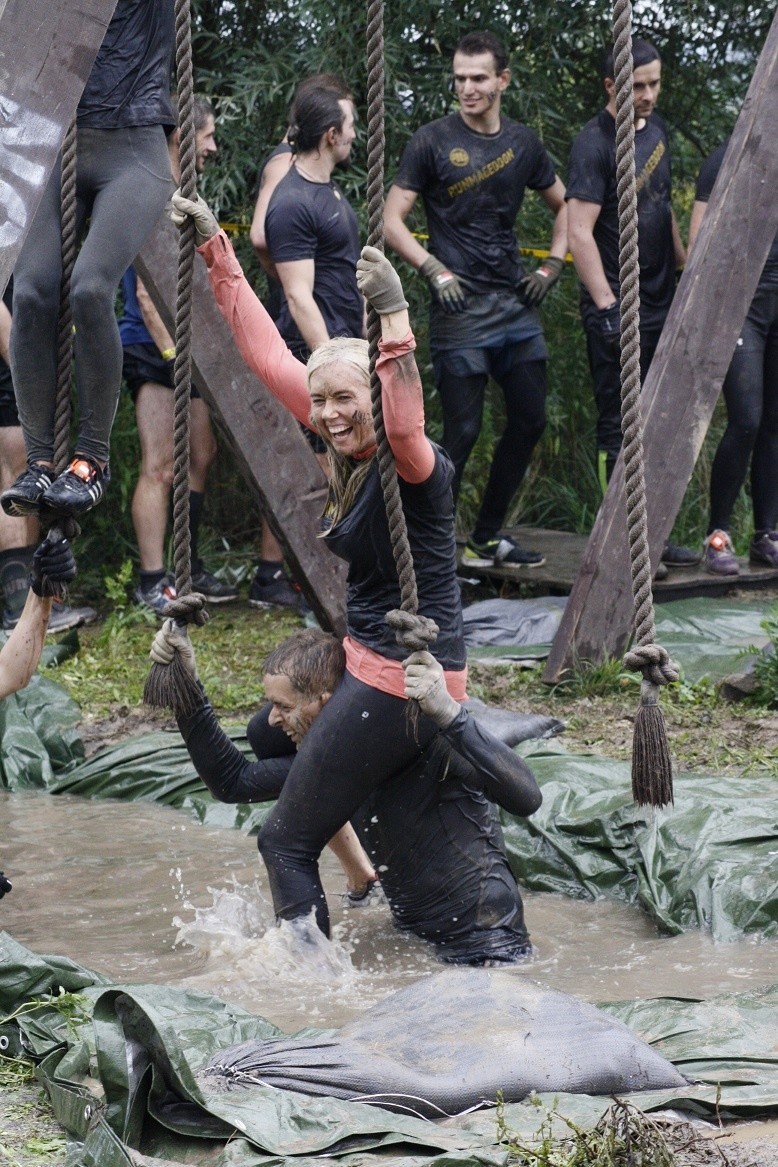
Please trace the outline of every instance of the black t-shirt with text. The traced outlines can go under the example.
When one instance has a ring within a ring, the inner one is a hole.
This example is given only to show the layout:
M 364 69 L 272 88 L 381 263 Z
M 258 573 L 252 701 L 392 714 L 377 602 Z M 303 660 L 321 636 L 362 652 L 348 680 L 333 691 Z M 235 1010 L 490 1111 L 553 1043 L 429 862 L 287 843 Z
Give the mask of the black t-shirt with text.
M 524 272 L 514 231 L 515 222 L 526 189 L 545 190 L 554 184 L 556 177 L 553 164 L 537 135 L 524 125 L 503 117 L 497 134 L 480 134 L 470 129 L 457 112 L 421 127 L 406 145 L 394 184 L 422 195 L 429 234 L 429 250 L 474 292 L 515 289 Z
M 727 140 L 709 155 L 702 165 L 697 182 L 695 196 L 696 201 L 708 203 L 714 184 L 722 164 L 728 144 Z M 778 287 L 778 233 L 774 239 L 759 281 L 758 288 L 773 288 Z
M 640 269 L 640 329 L 660 329 L 670 307 L 675 287 L 675 257 L 672 234 L 671 169 L 667 133 L 663 120 L 654 113 L 635 134 L 635 163 L 637 190 L 638 242 Z M 618 200 L 616 178 L 616 123 L 611 113 L 604 109 L 587 123 L 574 140 L 571 151 L 566 197 L 600 205 L 601 209 L 593 230 L 606 277 L 615 297 L 619 296 L 619 259 Z M 598 310 L 583 284 L 581 290 L 581 311 L 585 322 Z
M 274 264 L 310 259 L 314 261 L 314 299 L 323 317 L 330 337 L 360 337 L 363 329 L 363 301 L 357 286 L 355 270 L 360 251 L 357 219 L 345 196 L 334 182 L 313 182 L 303 177 L 294 166 L 278 184 L 271 197 L 265 221 L 265 232 L 269 252 Z M 277 322 L 278 330 L 288 344 L 299 345 L 304 343 L 284 298 Z

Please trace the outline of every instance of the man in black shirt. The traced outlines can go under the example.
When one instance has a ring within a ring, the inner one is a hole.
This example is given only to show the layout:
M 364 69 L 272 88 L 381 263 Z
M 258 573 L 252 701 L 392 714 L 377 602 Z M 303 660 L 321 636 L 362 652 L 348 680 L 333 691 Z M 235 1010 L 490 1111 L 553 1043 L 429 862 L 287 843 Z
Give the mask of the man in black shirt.
M 519 816 L 531 815 L 541 804 L 541 793 L 527 764 L 448 694 L 441 666 L 429 653 L 414 653 L 406 662 L 406 692 L 441 729 L 418 759 L 368 796 L 353 824 L 377 872 L 397 926 L 434 943 L 441 959 L 453 963 L 474 964 L 516 962 L 532 953 L 520 894 L 506 857 L 492 802 Z M 265 662 L 264 688 L 270 703 L 255 715 L 246 732 L 258 761 L 249 762 L 221 730 L 204 693 L 202 707 L 190 716 L 179 718 L 179 727 L 198 773 L 216 799 L 228 802 L 264 801 L 278 796 L 297 750 L 343 673 L 346 658 L 336 638 L 313 628 L 295 635 L 272 652 Z M 168 620 L 156 637 L 151 656 L 166 665 L 177 650 L 194 671 L 194 652 L 188 639 Z M 341 748 L 347 752 L 354 745 L 345 739 Z M 300 806 L 301 819 L 309 812 Z
M 430 342 L 436 384 L 441 396 L 444 423 L 443 444 L 455 464 L 455 501 L 466 463 L 480 432 L 486 384 L 491 375 L 505 394 L 506 426 L 494 453 L 488 483 L 468 546 L 468 554 L 502 565 L 534 567 L 543 564 L 543 555 L 522 548 L 500 531 L 511 501 L 524 477 L 532 452 L 545 427 L 546 346 L 536 308 L 559 277 L 567 247 L 564 189 L 540 140 L 529 128 L 500 115 L 501 96 L 510 82 L 507 53 L 492 33 L 470 33 L 459 42 L 453 58 L 454 85 L 460 111 L 419 128 L 407 145 L 385 206 L 386 241 L 427 279 L 431 287 Z M 513 227 L 527 188 L 538 191 L 555 217 L 550 256 L 534 273 L 525 274 Z M 431 243 L 429 252 L 413 236 L 404 222 L 421 194 Z

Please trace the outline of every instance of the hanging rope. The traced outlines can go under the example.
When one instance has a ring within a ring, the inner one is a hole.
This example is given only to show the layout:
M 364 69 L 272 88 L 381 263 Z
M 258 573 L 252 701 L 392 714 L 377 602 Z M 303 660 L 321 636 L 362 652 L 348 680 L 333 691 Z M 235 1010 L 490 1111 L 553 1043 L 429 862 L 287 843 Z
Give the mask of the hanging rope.
M 71 301 L 71 284 L 76 255 L 76 188 L 77 124 L 74 118 L 66 134 L 62 148 L 60 205 L 61 209 L 61 269 L 58 332 L 57 377 L 54 423 L 54 469 L 58 476 L 67 466 L 71 420 L 71 389 L 73 346 L 73 335 Z
M 416 579 L 392 450 L 386 436 L 382 410 L 380 381 L 375 368 L 381 331 L 379 314 L 368 304 L 367 319 L 372 409 L 380 477 L 389 527 L 391 544 L 400 584 L 401 608 L 387 613 L 386 621 L 395 631 L 398 640 L 409 652 L 426 649 L 437 636 L 438 629 L 434 621 L 419 614 Z M 368 0 L 367 20 L 368 105 L 367 118 L 368 140 L 368 244 L 384 251 L 383 237 L 385 128 L 384 109 L 384 0 Z
M 648 542 L 640 398 L 639 275 L 637 199 L 635 176 L 632 43 L 631 38 L 632 11 L 630 0 L 615 0 L 613 7 L 616 102 L 616 152 L 619 231 L 619 270 L 621 305 L 621 386 L 627 517 L 636 636 L 636 646 L 624 656 L 625 668 L 643 673 L 640 708 L 636 717 L 633 744 L 632 783 L 634 800 L 641 805 L 663 806 L 673 802 L 671 762 L 663 714 L 658 704 L 659 686 L 679 680 L 679 671 L 664 648 L 654 642 L 656 636 Z
M 202 626 L 208 619 L 203 595 L 192 593 L 191 554 L 189 519 L 189 459 L 193 275 L 195 254 L 195 229 L 193 220 L 188 216 L 179 238 L 175 327 L 173 533 L 175 578 L 177 599 L 169 605 L 168 613 L 182 626 L 194 623 Z M 176 0 L 175 11 L 177 83 L 180 133 L 180 186 L 183 197 L 196 199 L 196 154 L 194 120 L 194 98 L 190 0 Z M 201 706 L 201 694 L 196 682 L 181 664 L 181 656 L 177 652 L 168 666 L 152 665 L 144 690 L 144 701 L 150 705 L 171 709 L 177 714 L 186 715 Z

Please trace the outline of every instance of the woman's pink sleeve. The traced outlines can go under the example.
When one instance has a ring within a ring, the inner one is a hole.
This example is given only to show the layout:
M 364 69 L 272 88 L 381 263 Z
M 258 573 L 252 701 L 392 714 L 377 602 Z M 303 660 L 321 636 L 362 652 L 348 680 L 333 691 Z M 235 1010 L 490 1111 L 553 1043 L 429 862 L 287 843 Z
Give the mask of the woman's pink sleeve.
M 394 455 L 397 471 L 404 481 L 415 484 L 423 483 L 431 476 L 435 465 L 434 450 L 424 431 L 423 393 L 417 366 L 413 355 L 416 345 L 413 335 L 410 331 L 401 341 L 379 342 L 379 355 L 376 365 L 382 389 L 382 408 L 387 438 Z
M 245 364 L 257 375 L 298 420 L 310 428 L 310 403 L 305 366 L 291 354 L 268 314 L 247 281 L 225 232 L 219 232 L 198 249 L 206 263 L 211 287 L 220 310 L 232 333 Z

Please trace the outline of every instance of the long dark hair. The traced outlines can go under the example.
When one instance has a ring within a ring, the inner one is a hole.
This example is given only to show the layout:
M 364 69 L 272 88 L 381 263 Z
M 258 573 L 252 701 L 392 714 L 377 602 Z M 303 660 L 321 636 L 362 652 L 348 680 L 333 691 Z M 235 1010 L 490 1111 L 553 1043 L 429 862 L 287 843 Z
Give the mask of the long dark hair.
M 295 99 L 295 119 L 288 132 L 287 138 L 294 154 L 307 153 L 318 147 L 322 137 L 329 129 L 342 130 L 345 114 L 336 91 L 331 88 L 312 87 Z

